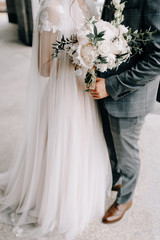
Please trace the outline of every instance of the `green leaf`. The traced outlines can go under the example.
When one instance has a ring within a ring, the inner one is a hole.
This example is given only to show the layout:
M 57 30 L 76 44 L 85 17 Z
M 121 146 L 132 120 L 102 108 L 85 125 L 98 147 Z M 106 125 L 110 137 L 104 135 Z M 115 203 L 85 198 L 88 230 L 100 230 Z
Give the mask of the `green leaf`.
M 94 38 L 94 44 L 96 47 L 97 42 L 97 38 Z
M 92 23 L 93 25 L 99 21 L 93 21 Z
M 97 41 L 102 41 L 106 39 L 103 38 L 97 38 Z
M 97 28 L 94 24 L 94 33 L 96 37 L 97 35 Z
M 104 31 L 100 32 L 97 36 L 98 37 L 103 37 L 105 32 L 106 31 Z
M 132 29 L 130 27 L 127 34 L 130 35 L 132 31 Z
M 85 36 L 89 37 L 87 38 L 94 39 L 95 35 L 94 37 L 94 34 L 90 33 Z
M 85 89 L 84 92 L 89 92 L 89 89 Z

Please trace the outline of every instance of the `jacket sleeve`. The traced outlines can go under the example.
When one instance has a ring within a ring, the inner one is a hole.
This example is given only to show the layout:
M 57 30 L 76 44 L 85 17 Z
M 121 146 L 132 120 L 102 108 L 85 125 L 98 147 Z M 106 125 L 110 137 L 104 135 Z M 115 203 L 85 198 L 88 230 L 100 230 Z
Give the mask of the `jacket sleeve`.
M 144 6 L 142 18 L 144 22 L 144 29 L 148 29 L 150 26 L 152 31 L 157 30 L 156 35 L 155 33 L 152 37 L 153 41 L 146 46 L 144 58 L 135 65 L 128 70 L 121 73 L 122 74 L 112 76 L 107 78 L 106 77 L 105 83 L 106 81 L 106 88 L 110 95 L 115 101 L 124 96 L 134 91 L 135 91 L 144 86 L 150 82 L 156 79 L 157 79 L 158 75 L 160 75 L 160 6 L 159 1 L 155 0 L 149 1 L 151 0 L 146 0 L 145 2 L 145 6 Z

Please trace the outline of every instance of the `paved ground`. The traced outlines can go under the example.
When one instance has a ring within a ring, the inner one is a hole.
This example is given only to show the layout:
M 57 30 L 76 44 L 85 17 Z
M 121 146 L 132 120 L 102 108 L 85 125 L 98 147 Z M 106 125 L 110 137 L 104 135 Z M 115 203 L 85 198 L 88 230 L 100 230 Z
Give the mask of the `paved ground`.
M 156 240 L 160 240 L 160 104 L 157 104 L 152 114 L 148 114 L 141 136 L 140 143 L 142 164 L 140 177 L 135 195 L 133 207 L 127 213 L 123 220 L 118 223 L 111 225 L 104 225 L 98 222 L 91 223 L 87 228 L 82 235 L 77 237 L 76 240 Z M 31 53 L 31 48 L 25 46 L 18 41 L 17 32 L 17 26 L 12 24 L 7 23 L 7 16 L 4 14 L 0 14 L 0 168 L 2 172 L 7 168 L 9 161 L 12 160 L 15 149 L 16 142 L 21 129 L 24 102 L 27 83 L 27 73 L 29 70 L 29 64 Z M 0 240 L 15 240 L 10 226 L 2 224 L 0 224 Z M 111 201 L 116 197 L 113 194 Z

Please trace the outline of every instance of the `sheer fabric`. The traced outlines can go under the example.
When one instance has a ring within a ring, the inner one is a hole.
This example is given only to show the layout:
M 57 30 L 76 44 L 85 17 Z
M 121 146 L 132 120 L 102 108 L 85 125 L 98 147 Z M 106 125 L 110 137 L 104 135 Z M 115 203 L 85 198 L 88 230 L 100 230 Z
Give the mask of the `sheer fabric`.
M 26 117 L 23 134 L 20 141 L 15 158 L 7 173 L 0 174 L 0 220 L 7 223 L 13 224 L 16 235 L 20 237 L 37 238 L 45 237 L 54 240 L 70 240 L 83 230 L 88 223 L 96 218 L 100 219 L 103 215 L 106 194 L 109 194 L 111 186 L 111 171 L 104 137 L 96 103 L 88 94 L 84 92 L 85 87 L 83 77 L 76 77 L 74 67 L 70 62 L 68 56 L 63 53 L 56 59 L 52 59 L 53 50 L 52 45 L 56 40 L 60 40 L 63 35 L 67 36 L 76 32 L 83 22 L 85 16 L 90 14 L 87 6 L 75 0 L 72 5 L 70 0 L 51 0 L 42 2 L 38 15 L 34 34 L 33 55 L 32 59 L 30 79 L 28 88 Z

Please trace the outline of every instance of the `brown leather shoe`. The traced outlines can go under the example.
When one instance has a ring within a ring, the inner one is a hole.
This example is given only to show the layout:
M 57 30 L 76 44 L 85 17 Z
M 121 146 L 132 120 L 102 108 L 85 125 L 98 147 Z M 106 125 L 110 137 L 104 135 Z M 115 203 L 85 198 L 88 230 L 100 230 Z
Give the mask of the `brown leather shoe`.
M 132 205 L 132 200 L 124 204 L 117 204 L 115 201 L 113 204 L 108 210 L 102 220 L 102 222 L 106 224 L 106 223 L 108 224 L 109 223 L 113 223 L 118 221 L 123 217 L 125 213 Z
M 121 189 L 122 185 L 123 184 L 120 184 L 113 186 L 111 190 L 114 191 L 119 191 Z

